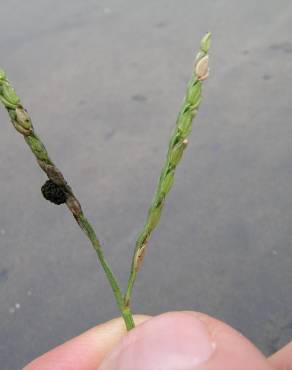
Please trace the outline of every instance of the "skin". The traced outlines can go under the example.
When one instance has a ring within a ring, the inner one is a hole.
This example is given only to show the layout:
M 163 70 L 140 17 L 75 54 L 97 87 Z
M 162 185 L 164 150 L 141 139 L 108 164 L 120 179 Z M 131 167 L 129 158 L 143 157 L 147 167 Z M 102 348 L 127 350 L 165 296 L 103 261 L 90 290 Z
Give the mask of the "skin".
M 113 357 L 111 353 L 129 351 L 129 346 L 134 345 L 146 336 L 156 334 L 157 341 L 153 347 L 158 355 L 160 343 L 159 338 L 163 336 L 163 330 L 159 330 L 165 323 L 167 330 L 173 329 L 179 338 L 179 330 L 182 335 L 180 341 L 186 341 L 191 330 L 188 330 L 189 322 L 194 324 L 193 328 L 199 331 L 202 326 L 208 335 L 216 344 L 214 352 L 207 361 L 194 367 L 187 367 L 188 370 L 196 369 L 203 370 L 292 370 L 292 342 L 269 358 L 265 358 L 257 348 L 237 331 L 221 321 L 202 313 L 188 311 L 167 313 L 154 318 L 143 315 L 136 315 L 134 319 L 137 327 L 129 333 L 126 332 L 123 321 L 119 318 L 112 320 L 93 328 L 46 353 L 26 366 L 23 370 L 89 370 L 108 369 L 108 357 Z M 146 354 L 146 363 L 149 359 L 149 369 L 151 369 L 151 357 L 154 349 L 150 349 Z M 119 366 L 119 359 L 113 368 L 125 368 L 124 364 Z M 187 323 L 177 328 L 178 323 Z M 182 347 L 188 346 L 190 343 L 183 343 Z M 142 368 L 146 368 L 144 359 Z M 161 343 L 165 343 L 165 339 L 161 339 Z M 179 365 L 176 370 L 182 370 Z M 134 370 L 140 370 L 139 366 Z

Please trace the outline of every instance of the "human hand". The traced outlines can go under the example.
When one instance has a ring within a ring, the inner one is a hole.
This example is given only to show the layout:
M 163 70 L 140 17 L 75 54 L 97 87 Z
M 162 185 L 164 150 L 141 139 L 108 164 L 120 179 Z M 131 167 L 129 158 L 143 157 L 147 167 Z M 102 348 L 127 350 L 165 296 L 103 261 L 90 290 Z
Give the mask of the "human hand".
M 292 342 L 268 359 L 251 343 L 239 333 L 226 324 L 202 313 L 186 311 L 182 312 L 170 312 L 151 318 L 147 316 L 134 316 L 137 327 L 127 334 L 121 319 L 115 319 L 94 328 L 56 348 L 38 358 L 24 368 L 23 370 L 288 370 L 292 369 Z

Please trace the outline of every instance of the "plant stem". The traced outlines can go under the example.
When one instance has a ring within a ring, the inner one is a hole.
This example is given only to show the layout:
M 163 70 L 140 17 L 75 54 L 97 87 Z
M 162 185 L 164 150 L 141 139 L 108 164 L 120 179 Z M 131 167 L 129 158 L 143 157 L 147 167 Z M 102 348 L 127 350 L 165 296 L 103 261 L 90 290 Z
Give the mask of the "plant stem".
M 124 304 L 124 299 L 117 280 L 108 264 L 103 252 L 101 245 L 90 222 L 85 217 L 80 204 L 61 172 L 55 165 L 49 157 L 48 153 L 44 145 L 35 132 L 30 117 L 21 104 L 19 98 L 6 78 L 5 72 L 0 68 L 0 100 L 4 105 L 7 110 L 13 125 L 17 131 L 23 135 L 26 142 L 35 156 L 39 165 L 46 174 L 52 183 L 59 187 L 60 191 L 65 193 L 66 204 L 80 227 L 87 236 L 97 254 L 99 260 L 113 291 L 117 305 L 125 322 L 128 331 L 133 328 L 134 324 L 130 308 Z
M 130 307 L 130 300 L 134 284 L 151 235 L 159 221 L 164 204 L 166 196 L 172 187 L 176 168 L 188 143 L 187 138 L 191 132 L 193 119 L 196 115 L 201 102 L 201 93 L 202 81 L 208 77 L 208 52 L 210 45 L 210 33 L 207 33 L 201 41 L 201 46 L 196 58 L 195 69 L 187 88 L 186 96 L 176 122 L 176 126 L 171 137 L 167 155 L 151 205 L 148 211 L 146 222 L 137 239 L 131 266 L 131 270 L 125 295 L 123 296 L 117 280 L 107 262 L 100 243 L 93 228 L 85 216 L 78 200 L 62 174 L 49 157 L 48 153 L 44 145 L 35 132 L 29 115 L 20 102 L 19 98 L 7 79 L 4 71 L 0 68 L 0 100 L 7 110 L 13 125 L 17 131 L 23 135 L 26 142 L 35 156 L 39 165 L 47 175 L 49 179 L 42 189 L 44 197 L 58 205 L 65 202 L 80 227 L 87 236 L 95 250 L 113 291 L 117 305 L 125 322 L 127 331 L 135 327 Z
M 210 33 L 207 33 L 201 41 L 201 45 L 199 53 L 197 54 L 194 72 L 192 77 L 187 87 L 186 95 L 183 102 L 180 112 L 177 119 L 176 126 L 172 134 L 170 141 L 167 155 L 153 199 L 150 206 L 145 224 L 137 239 L 133 256 L 129 278 L 125 296 L 125 304 L 129 306 L 133 288 L 140 267 L 152 232 L 157 225 L 163 208 L 166 196 L 172 186 L 176 167 L 181 159 L 183 152 L 187 145 L 187 138 L 191 132 L 193 119 L 196 115 L 201 102 L 201 91 L 202 81 L 208 77 L 208 52 L 210 45 Z
M 134 325 L 131 311 L 129 307 L 125 307 L 124 303 L 124 299 L 123 297 L 117 281 L 110 268 L 104 256 L 102 248 L 93 228 L 83 214 L 79 214 L 81 215 L 74 216 L 78 223 L 81 228 L 91 241 L 92 245 L 96 252 L 98 256 L 100 262 L 104 270 L 112 288 L 116 301 L 126 325 L 127 330 L 133 329 Z

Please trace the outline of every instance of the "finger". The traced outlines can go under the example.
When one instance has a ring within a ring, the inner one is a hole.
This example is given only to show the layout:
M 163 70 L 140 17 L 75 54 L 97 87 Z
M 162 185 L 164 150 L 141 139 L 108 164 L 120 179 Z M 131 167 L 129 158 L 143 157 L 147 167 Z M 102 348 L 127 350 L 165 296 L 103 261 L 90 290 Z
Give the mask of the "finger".
M 170 312 L 155 317 L 143 323 L 126 335 L 106 358 L 98 369 L 103 370 L 216 370 L 272 370 L 271 366 L 263 355 L 246 339 L 239 333 L 227 325 L 206 315 L 192 312 Z
M 269 360 L 274 369 L 279 370 L 292 370 L 292 342 L 290 342 L 290 343 L 270 357 Z
M 105 356 L 119 341 L 125 334 L 126 330 L 122 318 L 117 318 L 91 329 L 77 337 L 59 346 L 31 362 L 22 370 L 96 370 L 98 366 Z M 141 315 L 135 315 L 134 320 L 137 325 L 149 318 L 149 316 Z

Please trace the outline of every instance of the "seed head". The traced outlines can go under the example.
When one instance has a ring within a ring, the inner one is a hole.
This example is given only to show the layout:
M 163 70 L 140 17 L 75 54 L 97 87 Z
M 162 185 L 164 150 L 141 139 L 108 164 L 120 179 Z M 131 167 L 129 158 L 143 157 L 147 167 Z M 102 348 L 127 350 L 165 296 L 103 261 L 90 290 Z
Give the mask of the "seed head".
M 6 78 L 6 74 L 4 70 L 0 68 L 0 81 L 7 79 Z
M 195 66 L 195 72 L 197 76 L 198 80 L 202 81 L 206 79 L 208 77 L 209 73 L 209 59 L 208 55 L 205 55 L 203 58 L 199 59 Z

